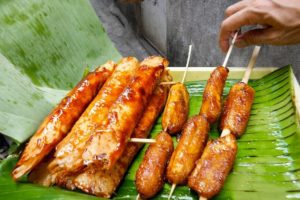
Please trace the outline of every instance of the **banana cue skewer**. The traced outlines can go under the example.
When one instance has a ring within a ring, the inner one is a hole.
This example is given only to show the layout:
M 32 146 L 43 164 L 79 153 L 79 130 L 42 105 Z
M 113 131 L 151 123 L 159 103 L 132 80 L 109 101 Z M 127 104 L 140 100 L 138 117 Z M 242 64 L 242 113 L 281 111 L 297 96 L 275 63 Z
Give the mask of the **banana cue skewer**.
M 189 95 L 187 90 L 184 84 L 183 84 L 185 80 L 190 60 L 192 48 L 192 45 L 189 45 L 189 51 L 186 65 L 183 77 L 181 83 L 171 82 L 162 82 L 161 85 L 173 84 L 173 85 L 170 90 L 169 93 L 166 105 L 163 113 L 162 122 L 162 129 L 172 135 L 173 134 L 180 132 L 184 125 L 188 117 L 189 101 Z M 132 137 L 134 138 L 130 138 L 129 142 L 146 143 L 155 143 L 156 139 L 136 138 Z M 175 116 L 174 113 L 178 113 Z
M 84 79 L 79 82 L 75 88 L 70 91 L 67 95 L 54 109 L 44 120 L 36 132 L 31 138 L 24 150 L 15 168 L 12 173 L 12 175 L 15 180 L 29 172 L 45 157 L 51 152 L 54 148 L 67 134 L 84 111 L 97 94 L 99 90 L 108 78 L 113 72 L 116 66 L 112 61 L 110 61 L 99 67 L 94 71 L 89 73 Z
M 45 168 L 45 164 L 47 165 L 47 161 L 41 164 L 38 168 L 31 173 L 29 179 L 33 182 L 46 186 L 48 186 L 54 183 L 58 185 L 69 189 L 73 189 L 77 188 L 89 193 L 99 196 L 108 198 L 112 195 L 124 176 L 128 167 L 129 167 L 132 160 L 143 144 L 129 143 L 122 156 L 113 167 L 111 170 L 100 170 L 95 166 L 90 166 L 76 173 L 66 174 L 59 174 L 56 179 L 54 176 L 54 181 L 51 173 L 47 172 L 47 167 Z M 133 133 L 133 137 L 144 138 L 142 137 L 147 137 L 156 119 L 159 115 L 165 104 L 167 98 L 169 85 L 160 85 L 157 86 L 148 103 Z M 164 59 L 160 57 L 151 57 L 152 63 L 157 65 L 166 64 Z M 164 71 L 163 78 L 159 81 L 169 81 L 170 79 L 168 71 Z M 129 65 L 133 64 L 128 60 L 122 63 L 121 69 L 127 68 L 124 64 Z M 119 78 L 115 76 L 114 79 Z
M 173 151 L 173 142 L 171 136 L 168 134 L 173 134 L 179 132 L 182 128 L 187 118 L 188 113 L 188 109 L 189 97 L 187 90 L 183 83 L 185 79 L 187 69 L 189 64 L 192 47 L 190 44 L 188 57 L 184 75 L 181 83 L 176 84 L 171 87 L 165 109 L 164 110 L 162 123 L 163 131 L 160 132 L 156 138 L 154 143 L 150 144 L 144 156 L 143 160 L 138 169 L 136 173 L 136 178 L 135 182 L 138 193 L 137 199 L 144 198 L 151 198 L 160 191 L 163 186 L 164 182 L 164 175 L 165 169 Z M 176 112 L 182 112 L 181 116 L 176 116 Z
M 227 100 L 226 100 L 221 118 L 220 127 L 222 131 L 221 137 L 213 141 L 209 141 L 204 150 L 202 157 L 198 160 L 195 168 L 188 179 L 188 186 L 194 190 L 200 195 L 200 199 L 204 200 L 212 197 L 219 193 L 231 169 L 232 169 L 237 151 L 237 146 L 236 137 L 240 137 L 245 131 L 249 118 L 255 92 L 253 88 L 247 85 L 251 71 L 255 63 L 260 47 L 256 46 L 254 50 L 250 61 L 242 81 L 233 85 L 229 92 Z
M 230 55 L 237 36 L 237 32 L 233 39 L 229 50 L 224 60 L 223 65 L 218 67 L 211 73 L 210 77 L 207 82 L 205 89 L 203 93 L 203 98 L 201 107 L 199 115 L 197 115 L 189 119 L 185 125 L 180 139 L 176 148 L 171 157 L 169 164 L 168 164 L 166 176 L 168 180 L 172 185 L 169 195 L 168 199 L 170 199 L 175 189 L 177 184 L 181 185 L 185 184 L 190 173 L 191 173 L 195 166 L 196 161 L 200 158 L 202 154 L 208 139 L 208 133 L 210 129 L 210 125 L 216 122 L 220 116 L 223 90 L 228 74 L 229 70 L 226 66 Z

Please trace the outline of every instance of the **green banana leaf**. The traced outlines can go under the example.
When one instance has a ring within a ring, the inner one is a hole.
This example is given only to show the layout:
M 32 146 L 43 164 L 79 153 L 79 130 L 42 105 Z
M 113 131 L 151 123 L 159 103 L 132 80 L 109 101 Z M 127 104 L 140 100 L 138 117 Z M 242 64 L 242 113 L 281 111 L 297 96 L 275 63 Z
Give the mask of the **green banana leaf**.
M 111 43 L 88 0 L 24 0 L 20 1 L 16 0 L 0 0 L 0 112 L 0 132 L 20 143 L 24 142 L 29 136 L 33 134 L 43 118 L 82 77 L 84 70 L 87 66 L 92 69 L 110 59 L 115 60 L 119 59 L 120 55 Z
M 286 66 L 258 80 L 252 80 L 248 83 L 256 89 L 256 94 L 248 126 L 246 132 L 238 141 L 238 152 L 234 167 L 219 195 L 214 198 L 217 199 L 299 199 L 300 197 L 300 134 L 299 120 L 296 115 L 295 105 L 293 101 L 292 70 L 290 66 Z M 69 191 L 55 187 L 45 188 L 29 183 L 25 180 L 21 183 L 14 183 L 10 176 L 10 173 L 18 157 L 13 155 L 0 163 L 0 199 L 89 199 L 97 199 L 93 196 L 89 196 L 78 191 Z M 114 199 L 135 199 L 137 194 L 134 183 L 135 173 L 141 161 L 147 146 L 147 144 L 135 159 L 114 197 Z M 201 105 L 202 95 L 206 81 L 186 82 L 190 95 L 190 116 L 197 114 Z M 178 186 L 174 193 L 173 199 L 198 199 L 197 194 L 184 186 Z M 170 189 L 170 184 L 165 184 L 163 189 L 154 199 L 166 199 Z M 161 129 L 161 118 L 159 118 L 151 133 L 151 137 L 155 137 Z M 230 88 L 238 80 L 228 80 L 225 88 L 224 99 Z M 220 136 L 216 126 L 213 126 L 210 135 L 213 138 Z

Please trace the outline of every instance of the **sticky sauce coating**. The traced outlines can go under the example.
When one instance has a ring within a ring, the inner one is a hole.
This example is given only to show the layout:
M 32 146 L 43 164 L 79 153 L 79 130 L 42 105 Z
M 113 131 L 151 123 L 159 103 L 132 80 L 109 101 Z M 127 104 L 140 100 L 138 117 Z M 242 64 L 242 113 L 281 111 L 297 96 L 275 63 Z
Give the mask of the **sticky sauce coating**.
M 112 168 L 124 151 L 128 141 L 146 106 L 165 69 L 168 64 L 167 60 L 161 57 L 154 56 L 146 59 L 140 63 L 140 66 L 132 80 L 120 95 L 117 100 L 112 106 L 107 117 L 107 123 L 103 124 L 95 129 L 94 134 L 91 135 L 86 145 L 85 150 L 82 157 L 86 166 L 93 164 L 99 166 L 99 169 L 108 170 Z
M 162 124 L 163 130 L 164 130 L 170 134 L 174 134 L 180 132 L 182 129 L 186 121 L 187 121 L 189 108 L 189 94 L 184 84 L 180 83 L 177 83 L 171 87 L 166 105 L 163 115 L 162 120 Z
M 46 156 L 51 152 L 54 148 L 67 134 L 92 100 L 96 95 L 98 91 L 112 73 L 116 65 L 110 61 L 98 68 L 93 72 L 89 73 L 83 80 L 79 82 L 75 88 L 70 91 L 67 95 L 54 109 L 44 120 L 35 134 L 31 138 L 21 156 L 21 157 L 12 173 L 13 178 L 17 179 L 29 172 Z
M 212 141 L 209 141 L 200 159 L 198 160 L 195 168 L 188 179 L 188 186 L 197 192 L 201 197 L 211 198 L 220 192 L 228 175 L 231 170 L 233 166 L 237 151 L 237 145 L 235 137 L 231 133 L 225 136 Z
M 218 66 L 211 74 L 211 75 L 208 81 L 203 94 L 202 106 L 201 107 L 200 114 L 204 115 L 208 120 L 210 124 L 211 124 L 215 123 L 218 119 L 221 113 L 222 106 L 222 99 L 223 89 L 229 72 L 228 68 L 222 66 Z
M 143 145 L 144 144 L 138 143 L 129 143 L 121 157 L 117 162 L 114 167 L 110 170 L 98 170 L 97 166 L 91 166 L 83 172 L 79 174 L 76 178 L 74 182 L 77 188 L 100 197 L 109 198 L 111 197 L 117 188 L 124 176 L 133 159 Z M 161 86 L 163 85 L 157 87 L 149 102 L 145 111 L 133 133 L 131 137 L 138 138 L 147 138 L 157 118 L 163 109 L 166 102 L 168 91 L 168 86 Z
M 48 165 L 49 170 L 53 173 L 60 173 L 63 171 L 71 172 L 73 173 L 78 171 L 83 168 L 83 163 L 82 154 L 84 150 L 85 145 L 89 137 L 94 131 L 96 127 L 104 121 L 107 117 L 109 110 L 111 106 L 116 100 L 120 94 L 124 89 L 135 72 L 139 65 L 137 59 L 132 57 L 123 58 L 117 66 L 113 74 L 109 78 L 103 86 L 97 95 L 89 105 L 88 107 L 73 127 L 69 134 L 57 145 L 56 150 L 54 155 L 55 159 Z
M 235 135 L 236 137 L 240 137 L 245 131 L 250 115 L 251 109 L 254 99 L 255 94 L 255 90 L 250 86 L 242 82 L 238 82 L 240 83 L 237 83 L 231 88 L 226 101 L 224 104 L 223 113 L 221 117 L 220 128 L 221 130 L 228 129 L 229 129 L 231 133 Z
M 144 156 L 143 160 L 136 173 L 136 184 L 137 190 L 142 198 L 151 198 L 161 190 L 163 186 L 164 182 L 164 176 L 167 163 L 173 151 L 173 142 L 171 137 L 167 132 L 162 131 L 156 138 L 156 142 L 150 145 L 147 150 Z
M 208 134 L 210 127 L 209 123 L 205 117 L 201 115 L 197 115 L 189 119 L 185 125 L 181 136 L 178 145 L 173 153 L 167 168 L 167 178 L 170 183 L 179 184 L 184 184 L 192 170 L 194 169 L 196 161 L 200 158 L 205 147 L 208 138 Z

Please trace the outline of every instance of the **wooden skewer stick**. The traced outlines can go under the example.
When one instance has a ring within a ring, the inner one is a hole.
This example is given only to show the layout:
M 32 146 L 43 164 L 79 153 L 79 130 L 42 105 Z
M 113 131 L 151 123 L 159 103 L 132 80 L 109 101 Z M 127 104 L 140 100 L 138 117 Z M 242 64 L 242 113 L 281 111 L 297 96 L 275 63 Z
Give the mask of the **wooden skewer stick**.
M 222 66 L 226 67 L 228 61 L 233 48 L 235 42 L 238 35 L 238 31 L 237 31 L 234 36 L 231 42 L 231 44 L 229 48 L 229 50 L 228 50 L 223 63 Z
M 140 200 L 140 194 L 138 194 L 136 198 L 136 200 Z
M 188 69 L 190 61 L 191 54 L 192 50 L 192 45 L 189 45 L 189 49 L 188 56 L 185 68 L 185 70 L 181 83 L 184 83 Z M 176 184 L 173 183 L 168 197 L 168 200 L 170 200 L 174 191 L 176 187 Z
M 250 77 L 250 75 L 255 64 L 261 47 L 256 45 L 254 49 L 248 65 L 243 77 L 242 82 L 243 82 L 247 84 Z M 226 129 L 225 128 L 222 132 L 221 137 L 223 137 L 229 134 L 230 134 L 230 130 Z
M 242 82 L 246 83 L 247 84 L 250 77 L 250 75 L 255 64 L 261 47 L 256 45 L 254 49 L 248 65 L 243 77 Z M 220 137 L 223 137 L 229 134 L 230 134 L 230 130 L 228 129 L 223 129 L 223 130 Z M 200 196 L 199 200 L 207 200 L 207 198 Z
M 169 82 L 161 82 L 160 85 L 172 85 L 177 83 L 178 82 L 171 81 Z
M 141 143 L 155 143 L 155 139 L 141 138 L 132 138 L 128 141 L 130 142 Z M 188 68 L 190 61 L 191 53 L 192 49 L 192 45 L 189 45 L 189 49 L 187 61 L 184 74 L 182 80 L 182 84 L 185 80 Z M 160 85 L 174 84 L 177 82 L 161 82 Z M 164 131 L 166 132 L 166 128 Z
M 141 143 L 155 143 L 156 142 L 155 139 L 141 138 L 132 138 L 128 141 L 130 142 Z
M 205 197 L 200 196 L 199 200 L 207 200 L 207 198 Z
M 169 192 L 168 200 L 170 200 L 176 187 L 176 184 L 173 183 L 171 187 L 170 194 Z
M 255 46 L 254 50 L 253 51 L 252 55 L 246 70 L 243 78 L 242 81 L 243 82 L 247 84 L 250 77 L 250 75 L 255 64 L 257 59 L 257 57 L 259 53 L 261 47 L 259 46 Z
M 184 83 L 188 69 L 190 61 L 191 54 L 192 50 L 192 45 L 189 45 L 188 57 L 187 60 L 185 68 L 185 70 L 181 83 Z

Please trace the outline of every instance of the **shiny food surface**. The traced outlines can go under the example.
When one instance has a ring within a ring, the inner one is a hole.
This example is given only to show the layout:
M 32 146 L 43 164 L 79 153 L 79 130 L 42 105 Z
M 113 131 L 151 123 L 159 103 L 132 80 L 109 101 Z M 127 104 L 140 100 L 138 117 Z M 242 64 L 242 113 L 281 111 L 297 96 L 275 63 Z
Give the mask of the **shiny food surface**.
M 202 104 L 200 112 L 200 114 L 203 114 L 208 120 L 210 124 L 211 124 L 215 123 L 218 119 L 221 113 L 221 110 L 223 90 L 229 71 L 228 68 L 222 66 L 218 66 L 211 74 L 209 79 L 208 80 L 203 93 L 203 97 Z
M 82 155 L 85 165 L 89 165 L 94 164 L 105 170 L 111 169 L 116 162 L 120 157 L 124 151 L 128 141 L 146 106 L 149 100 L 149 98 L 152 94 L 162 75 L 168 63 L 166 59 L 157 56 L 153 56 L 146 59 L 140 63 L 140 67 L 138 68 L 129 84 L 120 95 L 116 101 L 112 106 L 107 116 L 107 122 L 102 124 L 96 128 L 86 144 L 84 153 Z
M 212 141 L 208 142 L 200 159 L 198 160 L 195 168 L 188 179 L 188 186 L 197 192 L 201 197 L 211 198 L 220 192 L 228 175 L 232 168 L 234 163 L 237 152 L 237 143 L 235 137 L 230 134 Z
M 163 113 L 162 124 L 163 130 L 164 130 L 170 134 L 174 134 L 180 132 L 182 129 L 188 117 L 189 103 L 189 94 L 184 84 L 180 83 L 177 83 L 171 87 L 166 105 L 166 106 Z
M 35 134 L 31 138 L 24 150 L 12 174 L 15 180 L 29 172 L 46 156 L 50 153 L 59 142 L 63 139 L 73 126 L 83 112 L 96 95 L 99 90 L 114 70 L 115 66 L 113 62 L 110 61 L 102 66 L 98 67 L 95 71 L 88 74 L 84 79 L 80 81 L 54 109 L 44 120 Z
M 188 120 L 183 129 L 182 134 L 174 152 L 173 153 L 167 168 L 166 174 L 167 178 L 170 183 L 179 184 L 185 184 L 188 177 L 191 172 L 195 167 L 195 163 L 201 156 L 206 144 L 208 137 L 210 126 L 207 120 L 204 116 L 200 115 L 196 115 Z
M 143 144 L 139 143 L 129 143 L 121 157 L 117 162 L 114 167 L 110 170 L 98 170 L 97 166 L 92 165 L 78 175 L 74 181 L 77 188 L 94 195 L 107 198 L 111 197 L 119 185 L 125 174 L 133 159 L 136 155 Z M 147 138 L 157 118 L 161 112 L 165 104 L 167 98 L 168 90 L 168 86 L 158 86 L 151 97 L 147 106 L 139 122 L 132 135 L 132 137 L 139 138 Z
M 224 104 L 223 112 L 221 116 L 220 125 L 220 130 L 229 129 L 231 133 L 235 135 L 237 137 L 239 137 L 244 133 L 247 126 L 250 115 L 251 109 L 254 99 L 255 93 L 254 89 L 250 86 L 242 82 L 240 82 L 233 85 Z
M 109 110 L 111 106 L 116 100 L 126 86 L 136 70 L 139 66 L 138 60 L 135 58 L 130 57 L 126 58 L 123 58 L 117 66 L 113 74 L 108 79 L 92 102 L 90 103 L 88 107 L 75 124 L 72 129 L 70 133 L 59 143 L 57 147 L 54 155 L 55 159 L 52 161 L 48 167 L 52 173 L 65 172 L 75 172 L 80 170 L 83 166 L 82 154 L 84 150 L 84 147 L 90 135 L 94 132 L 96 127 L 104 121 L 106 120 Z
M 170 158 L 173 151 L 173 142 L 171 136 L 166 132 L 162 131 L 156 138 L 156 142 L 150 145 L 147 150 L 144 156 L 143 160 L 138 169 L 136 173 L 136 181 L 135 179 L 136 187 L 138 192 L 142 198 L 150 198 L 159 192 L 162 188 L 164 183 L 165 171 L 167 163 Z

